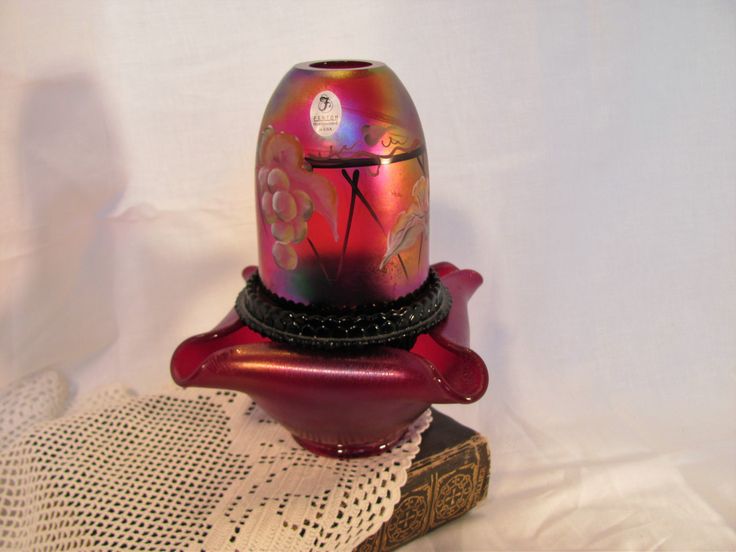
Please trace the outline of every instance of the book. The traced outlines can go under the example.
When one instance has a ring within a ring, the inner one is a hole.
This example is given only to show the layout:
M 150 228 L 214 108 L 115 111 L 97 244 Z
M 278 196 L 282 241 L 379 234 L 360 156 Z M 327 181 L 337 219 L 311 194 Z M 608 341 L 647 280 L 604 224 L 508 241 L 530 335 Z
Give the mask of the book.
M 395 549 L 464 514 L 487 496 L 491 463 L 488 442 L 483 436 L 457 422 L 448 416 L 432 409 L 433 422 L 423 434 L 419 452 L 408 470 L 406 483 L 401 489 L 401 497 L 390 519 L 382 525 L 378 532 L 359 545 L 354 552 L 386 552 Z

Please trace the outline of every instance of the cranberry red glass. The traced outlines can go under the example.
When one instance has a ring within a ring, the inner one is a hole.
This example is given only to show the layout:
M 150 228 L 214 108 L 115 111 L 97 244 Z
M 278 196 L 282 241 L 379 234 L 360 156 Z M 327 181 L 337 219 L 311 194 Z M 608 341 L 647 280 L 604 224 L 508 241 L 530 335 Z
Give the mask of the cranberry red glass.
M 489 376 L 482 360 L 468 348 L 467 301 L 481 282 L 480 274 L 445 263 L 429 266 L 429 174 L 422 127 L 411 99 L 394 73 L 382 63 L 362 61 L 326 61 L 297 64 L 281 81 L 268 104 L 260 130 L 255 173 L 260 266 L 245 269 L 246 286 L 237 298 L 236 307 L 214 331 L 185 340 L 172 357 L 172 375 L 179 385 L 237 389 L 251 395 L 270 415 L 283 424 L 303 446 L 317 453 L 341 456 L 372 454 L 388 449 L 401 437 L 408 425 L 432 403 L 472 402 L 484 394 Z

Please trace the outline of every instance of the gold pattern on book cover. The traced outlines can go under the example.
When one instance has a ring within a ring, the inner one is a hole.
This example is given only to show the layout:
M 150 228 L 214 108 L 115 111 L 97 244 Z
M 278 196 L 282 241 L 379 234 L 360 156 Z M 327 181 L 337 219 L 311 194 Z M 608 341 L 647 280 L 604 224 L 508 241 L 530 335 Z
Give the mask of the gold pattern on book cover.
M 402 489 L 402 497 L 389 521 L 384 524 L 379 531 L 356 548 L 356 552 L 388 552 L 467 512 L 486 496 L 489 482 L 490 456 L 487 441 L 477 434 L 465 442 L 417 462 L 409 470 L 407 483 Z

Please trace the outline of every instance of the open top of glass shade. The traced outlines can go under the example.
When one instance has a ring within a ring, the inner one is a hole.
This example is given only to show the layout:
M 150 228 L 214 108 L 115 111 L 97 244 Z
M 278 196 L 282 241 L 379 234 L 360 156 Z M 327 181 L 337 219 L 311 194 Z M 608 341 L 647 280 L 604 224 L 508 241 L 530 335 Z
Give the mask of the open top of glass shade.
M 366 60 L 321 60 L 319 61 L 304 62 L 295 65 L 295 68 L 303 70 L 350 70 L 365 69 L 373 67 L 386 66 L 381 62 Z

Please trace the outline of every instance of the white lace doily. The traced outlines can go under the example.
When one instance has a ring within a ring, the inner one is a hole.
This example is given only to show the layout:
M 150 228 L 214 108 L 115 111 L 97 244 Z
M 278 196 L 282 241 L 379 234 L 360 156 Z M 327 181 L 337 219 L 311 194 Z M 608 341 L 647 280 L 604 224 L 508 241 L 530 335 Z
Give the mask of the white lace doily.
M 416 421 L 403 441 L 389 453 L 364 459 L 336 460 L 316 456 L 300 448 L 283 428 L 272 420 L 245 395 L 227 391 L 187 390 L 136 398 L 120 388 L 102 391 L 65 412 L 66 386 L 58 374 L 47 372 L 31 377 L 0 393 L 0 550 L 277 550 L 351 550 L 377 530 L 391 515 L 409 466 L 431 419 L 429 410 Z

